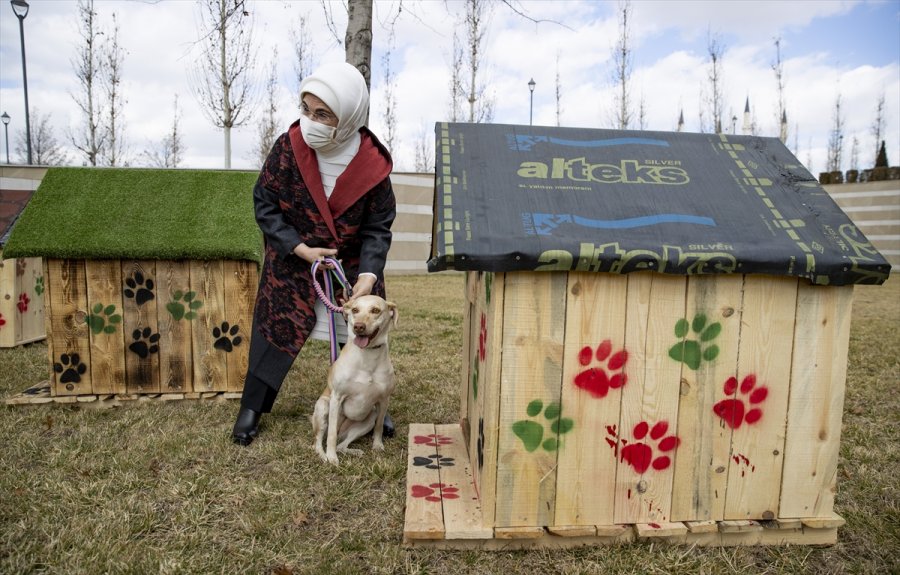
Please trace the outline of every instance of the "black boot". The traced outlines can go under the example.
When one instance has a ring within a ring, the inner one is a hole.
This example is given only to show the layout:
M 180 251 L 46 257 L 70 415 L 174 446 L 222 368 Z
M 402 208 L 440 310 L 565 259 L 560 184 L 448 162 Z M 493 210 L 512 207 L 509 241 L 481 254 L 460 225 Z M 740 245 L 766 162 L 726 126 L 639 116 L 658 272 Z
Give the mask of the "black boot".
M 244 446 L 248 446 L 258 434 L 258 427 L 261 413 L 245 407 L 242 407 L 239 412 L 233 429 L 232 436 L 234 443 Z
M 390 438 L 394 437 L 395 433 L 395 429 L 394 424 L 389 414 L 385 414 L 383 425 L 383 438 Z

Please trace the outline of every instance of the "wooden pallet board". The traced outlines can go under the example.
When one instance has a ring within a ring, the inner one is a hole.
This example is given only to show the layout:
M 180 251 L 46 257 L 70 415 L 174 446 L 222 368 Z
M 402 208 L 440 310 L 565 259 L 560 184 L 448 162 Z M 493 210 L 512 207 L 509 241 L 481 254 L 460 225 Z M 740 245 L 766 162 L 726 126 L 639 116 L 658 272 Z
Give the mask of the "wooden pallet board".
M 117 394 L 93 394 L 58 396 L 51 395 L 51 381 L 44 381 L 29 387 L 21 392 L 3 400 L 4 404 L 12 406 L 42 405 L 51 404 L 78 404 L 85 407 L 110 408 L 148 401 L 153 402 L 162 401 L 201 400 L 205 401 L 216 400 L 239 400 L 242 394 L 235 392 L 194 392 L 172 393 L 136 394 L 123 393 Z
M 408 445 L 406 503 L 403 542 L 404 546 L 443 549 L 516 550 L 525 549 L 555 549 L 643 542 L 697 546 L 806 545 L 824 546 L 836 544 L 838 528 L 844 524 L 843 518 L 835 514 L 822 518 L 794 519 L 778 519 L 763 522 L 748 520 L 716 521 L 660 522 L 602 525 L 559 525 L 547 527 L 525 526 L 492 527 L 479 525 L 481 512 L 460 424 L 439 425 L 414 423 L 409 426 Z

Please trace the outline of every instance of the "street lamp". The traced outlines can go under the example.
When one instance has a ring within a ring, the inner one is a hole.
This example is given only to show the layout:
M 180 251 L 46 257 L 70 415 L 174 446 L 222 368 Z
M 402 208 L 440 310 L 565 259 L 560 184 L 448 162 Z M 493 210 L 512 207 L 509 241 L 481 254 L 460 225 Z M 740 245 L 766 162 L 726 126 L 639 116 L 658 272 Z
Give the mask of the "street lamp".
M 732 120 L 732 133 L 735 134 L 736 132 L 736 123 L 737 119 L 736 115 L 733 115 Z
M 23 22 L 29 11 L 29 5 L 27 1 L 23 0 L 10 0 L 11 6 L 15 14 L 19 21 L 23 75 L 23 82 L 25 102 L 26 145 L 27 149 L 27 164 L 32 165 L 32 152 L 28 97 L 24 34 L 24 27 Z
M 5 136 L 6 158 L 6 163 L 8 164 L 10 163 L 9 152 L 8 127 L 11 117 L 4 111 L 0 119 L 4 126 Z
M 532 77 L 529 82 L 528 85 L 530 92 L 530 106 L 529 121 L 529 125 L 532 125 L 533 111 L 533 95 L 536 84 Z

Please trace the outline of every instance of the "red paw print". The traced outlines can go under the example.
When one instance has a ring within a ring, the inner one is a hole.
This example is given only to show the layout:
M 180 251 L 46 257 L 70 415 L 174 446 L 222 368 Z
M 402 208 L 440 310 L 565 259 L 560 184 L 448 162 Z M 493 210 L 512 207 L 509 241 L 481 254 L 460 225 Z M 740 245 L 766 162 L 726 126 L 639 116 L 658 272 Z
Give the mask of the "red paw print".
M 25 313 L 28 309 L 28 305 L 31 301 L 25 293 L 21 293 L 18 300 L 17 307 L 20 313 Z
M 607 339 L 598 345 L 596 352 L 586 345 L 579 353 L 578 360 L 582 366 L 588 366 L 595 356 L 596 361 L 602 363 L 608 360 L 605 370 L 602 365 L 585 370 L 575 376 L 574 382 L 576 386 L 588 392 L 593 396 L 602 398 L 606 396 L 610 388 L 616 389 L 625 385 L 627 381 L 627 375 L 622 371 L 628 358 L 628 352 L 623 349 L 611 355 L 612 343 Z
M 4 326 L 6 324 L 6 320 L 2 317 L 2 314 L 0 314 L 0 327 Z
M 459 488 L 441 483 L 432 483 L 427 486 L 418 484 L 412 486 L 411 491 L 412 496 L 418 498 L 423 498 L 427 501 L 438 502 L 443 498 L 448 499 L 454 499 L 459 498 Z
M 680 439 L 673 435 L 665 436 L 668 429 L 668 421 L 659 421 L 651 428 L 645 420 L 635 426 L 632 434 L 637 443 L 628 444 L 628 440 L 619 438 L 616 431 L 616 426 L 607 426 L 607 432 L 610 437 L 606 438 L 607 443 L 619 454 L 618 445 L 622 443 L 621 460 L 630 464 L 637 473 L 643 473 L 652 466 L 656 470 L 660 471 L 668 468 L 672 464 L 669 455 L 661 455 L 654 457 L 654 447 L 642 441 L 649 434 L 650 440 L 656 443 L 656 448 L 661 452 L 672 452 L 680 445 Z
M 451 444 L 453 441 L 451 437 L 444 436 L 436 434 L 430 434 L 426 436 L 418 435 L 414 437 L 414 443 L 420 445 L 426 445 L 436 447 L 443 445 Z
M 479 345 L 479 358 L 481 362 L 485 362 L 486 352 L 487 328 L 486 325 L 486 315 L 482 312 L 480 320 Z
M 746 406 L 743 398 L 729 398 L 716 403 L 713 407 L 714 413 L 733 429 L 739 428 L 743 423 L 752 424 L 758 421 L 762 416 L 762 411 L 759 406 L 746 410 Z M 740 394 L 744 396 L 750 406 L 758 405 L 764 401 L 768 394 L 768 388 L 764 386 L 756 386 L 756 376 L 752 374 L 745 377 L 740 384 Z M 738 387 L 737 377 L 730 377 L 723 386 L 724 393 L 729 396 L 734 395 Z

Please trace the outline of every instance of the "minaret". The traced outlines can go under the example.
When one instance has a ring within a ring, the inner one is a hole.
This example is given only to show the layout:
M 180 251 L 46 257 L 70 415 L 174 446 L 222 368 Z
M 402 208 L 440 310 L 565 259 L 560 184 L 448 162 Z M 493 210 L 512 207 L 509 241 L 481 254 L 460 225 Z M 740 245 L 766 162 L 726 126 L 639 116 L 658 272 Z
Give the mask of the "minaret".
M 742 133 L 745 135 L 749 135 L 752 131 L 751 116 L 749 102 L 749 97 L 748 95 L 745 102 L 745 106 L 743 118 Z
M 683 132 L 684 128 L 683 108 L 680 112 L 677 127 L 677 132 Z
M 780 130 L 780 140 L 786 144 L 788 128 L 787 118 L 786 115 L 786 111 L 783 110 L 781 121 Z

